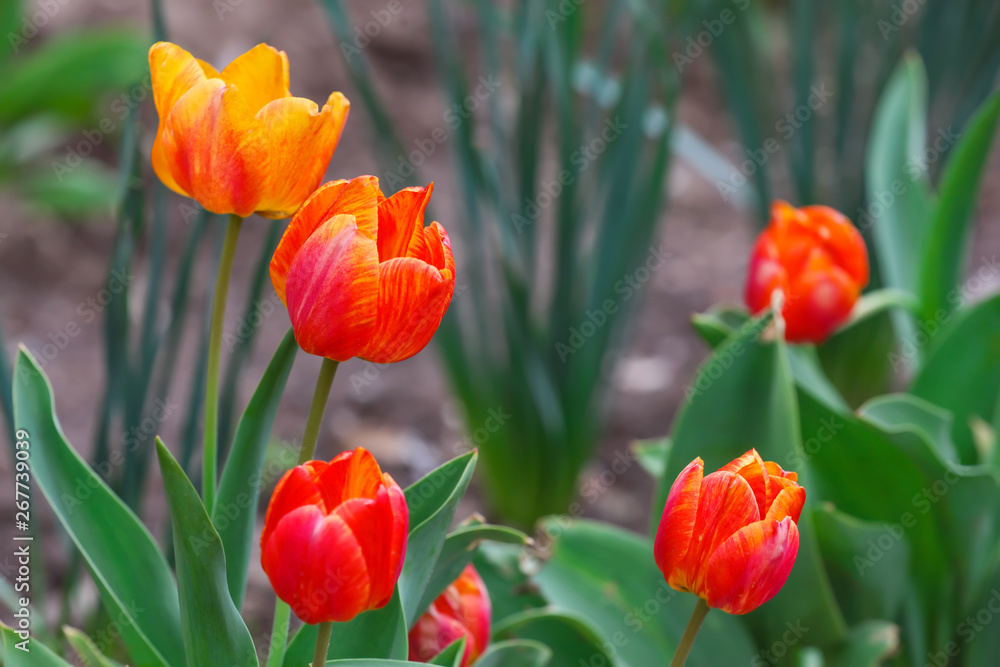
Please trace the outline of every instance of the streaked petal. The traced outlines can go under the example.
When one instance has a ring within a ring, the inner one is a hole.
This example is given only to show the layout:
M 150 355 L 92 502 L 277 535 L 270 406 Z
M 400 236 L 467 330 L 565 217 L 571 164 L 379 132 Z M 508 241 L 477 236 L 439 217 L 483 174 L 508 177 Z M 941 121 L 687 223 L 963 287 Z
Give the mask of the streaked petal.
M 778 494 L 769 507 L 765 518 L 769 520 L 777 521 L 781 521 L 786 517 L 790 517 L 797 525 L 805 500 L 806 494 L 804 489 L 796 484 L 787 481 L 787 484 Z
M 677 477 L 670 489 L 659 524 L 654 543 L 654 559 L 664 576 L 668 581 L 673 577 L 674 571 L 682 560 L 688 549 L 694 529 L 698 507 L 704 468 L 704 461 L 699 457 L 686 466 Z
M 372 176 L 362 176 L 348 181 L 342 180 L 325 183 L 307 199 L 288 225 L 272 258 L 270 272 L 273 285 L 280 299 L 287 305 L 286 294 L 286 284 L 288 271 L 296 255 L 308 239 L 319 227 L 338 214 L 355 216 L 355 226 L 372 240 L 376 240 L 378 225 L 378 197 L 380 193 L 377 179 Z
M 374 335 L 367 339 L 367 344 L 358 356 L 376 363 L 391 363 L 409 358 L 424 348 L 435 333 L 450 302 L 454 289 L 454 277 L 420 260 L 411 258 L 395 258 L 379 265 L 377 320 Z
M 764 516 L 767 511 L 768 486 L 769 476 L 765 464 L 756 449 L 752 449 L 719 470 L 738 474 L 746 479 L 753 491 L 758 504 L 759 515 Z
M 708 605 L 733 614 L 745 614 L 771 599 L 784 585 L 793 566 L 798 551 L 799 535 L 797 527 L 789 516 L 780 522 L 765 519 L 742 529 L 721 545 L 712 556 L 707 564 L 708 574 L 706 582 Z
M 258 112 L 256 117 L 261 126 L 266 162 L 258 166 L 262 196 L 258 206 L 258 213 L 264 217 L 283 218 L 292 215 L 319 185 L 334 153 L 348 116 L 350 104 L 341 93 L 333 93 L 321 111 L 313 101 L 294 97 L 282 98 L 269 103 Z
M 336 215 L 314 232 L 294 257 L 287 276 L 286 299 L 297 343 L 308 353 L 343 361 L 358 355 L 375 334 L 380 278 L 376 242 L 357 229 L 352 216 Z
M 228 83 L 235 85 L 244 97 L 252 113 L 255 114 L 271 101 L 289 96 L 289 67 L 286 53 L 262 43 L 242 54 L 221 71 L 219 77 Z
M 382 473 L 372 454 L 363 448 L 353 451 L 343 452 L 331 461 L 321 476 L 317 478 L 316 482 L 328 506 L 332 508 L 352 498 L 375 499 L 383 483 Z
M 425 211 L 433 191 L 433 183 L 426 188 L 420 187 L 412 187 L 401 190 L 379 204 L 379 221 L 378 242 L 380 263 L 398 257 L 417 257 L 408 250 L 415 245 L 422 247 L 425 241 L 422 235 Z

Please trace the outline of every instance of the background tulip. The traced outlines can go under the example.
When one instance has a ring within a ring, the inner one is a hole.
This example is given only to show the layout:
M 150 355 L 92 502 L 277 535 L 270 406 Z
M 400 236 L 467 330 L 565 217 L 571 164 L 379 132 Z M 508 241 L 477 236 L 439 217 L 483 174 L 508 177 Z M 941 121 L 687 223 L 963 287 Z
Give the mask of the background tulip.
M 263 43 L 239 57 L 220 72 L 172 43 L 159 42 L 150 49 L 149 60 L 155 104 L 160 120 L 152 152 L 152 163 L 159 178 L 172 190 L 195 199 L 209 211 L 245 217 L 255 212 L 268 218 L 289 217 L 319 185 L 337 145 L 349 112 L 349 101 L 339 92 L 332 93 L 321 110 L 314 101 L 290 96 L 287 56 Z
M 759 236 L 751 252 L 746 288 L 746 303 L 753 313 L 761 312 L 770 305 L 773 291 L 781 288 L 785 297 L 782 313 L 786 324 L 785 337 L 790 342 L 822 342 L 847 319 L 869 277 L 867 250 L 862 236 L 846 217 L 833 209 L 823 206 L 809 206 L 798 210 L 781 200 L 772 204 L 770 224 Z
M 330 462 L 310 461 L 287 472 L 278 483 L 268 507 L 261 541 L 262 565 L 277 595 L 305 622 L 311 624 L 348 621 L 363 611 L 381 608 L 391 599 L 404 559 L 408 529 L 408 511 L 403 492 L 388 474 L 383 474 L 373 456 L 365 449 L 340 454 Z
M 272 258 L 270 273 L 277 294 L 288 307 L 296 339 L 304 351 L 340 362 L 357 356 L 380 364 L 404 360 L 419 352 L 432 338 L 451 300 L 455 283 L 455 265 L 447 232 L 436 222 L 424 228 L 424 213 L 433 188 L 407 188 L 386 199 L 381 192 L 376 177 L 366 176 L 325 184 L 306 201 L 290 223 Z
M 409 660 L 427 662 L 456 640 L 465 635 L 466 641 L 461 667 L 468 667 L 483 651 L 489 642 L 492 611 L 490 599 L 485 585 L 474 567 L 470 563 L 462 573 L 430 606 L 414 625 L 409 634 Z
M 667 581 L 675 589 L 694 593 L 705 600 L 709 606 L 734 614 L 748 613 L 773 597 L 785 583 L 796 558 L 799 541 L 797 523 L 805 498 L 805 490 L 797 484 L 797 474 L 783 471 L 776 463 L 763 461 L 756 450 L 752 450 L 715 472 L 703 477 L 704 463 L 699 457 L 684 469 L 671 487 L 655 540 L 653 557 Z

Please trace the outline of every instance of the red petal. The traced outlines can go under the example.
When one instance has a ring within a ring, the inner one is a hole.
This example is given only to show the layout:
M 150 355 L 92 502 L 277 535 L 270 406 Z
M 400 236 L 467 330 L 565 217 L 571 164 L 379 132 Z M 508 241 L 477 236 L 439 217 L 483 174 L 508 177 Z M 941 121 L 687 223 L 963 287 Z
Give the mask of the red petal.
M 662 513 L 654 543 L 654 559 L 666 579 L 670 581 L 677 567 L 687 552 L 693 533 L 698 507 L 704 468 L 703 460 L 699 457 L 683 469 L 672 485 Z
M 733 614 L 744 614 L 750 612 L 776 595 L 786 581 L 796 558 L 799 542 L 798 528 L 789 516 L 780 522 L 765 519 L 742 529 L 721 545 L 712 556 L 707 565 L 708 574 L 706 584 L 708 605 Z
M 261 561 L 262 567 L 278 597 L 295 608 L 298 615 L 305 620 L 304 614 L 311 617 L 311 609 L 300 612 L 298 608 L 302 606 L 299 601 L 305 586 L 307 586 L 305 571 L 314 567 L 309 563 L 312 556 L 312 544 L 314 537 L 325 518 L 323 512 L 315 505 L 305 505 L 280 518 L 261 544 Z
M 376 333 L 376 315 L 380 297 L 376 242 L 357 229 L 353 216 L 336 215 L 312 234 L 294 257 L 287 276 L 286 296 L 289 313 L 297 342 L 306 352 L 343 362 L 359 354 Z
M 324 461 L 310 461 L 303 465 L 297 466 L 286 472 L 275 487 L 268 505 L 261 540 L 262 548 L 281 519 L 298 508 L 309 505 L 317 506 L 325 516 L 327 510 L 323 503 L 322 495 L 315 481 L 317 477 L 327 465 Z
M 372 454 L 362 447 L 355 450 L 342 453 L 332 460 L 322 475 L 316 480 L 330 509 L 353 498 L 375 499 L 379 490 L 382 486 L 382 473 Z
M 379 261 L 384 262 L 397 257 L 415 256 L 408 251 L 416 243 L 423 245 L 422 232 L 424 228 L 424 214 L 433 190 L 433 184 L 427 187 L 410 187 L 398 192 L 382 202 L 379 206 L 378 238 L 379 252 Z
M 351 620 L 358 614 L 369 609 L 371 584 L 360 542 L 355 532 L 364 529 L 348 524 L 338 513 L 333 513 L 323 521 L 313 539 L 309 559 L 302 564 L 304 585 L 300 592 L 299 601 L 313 618 L 308 618 L 292 608 L 303 621 L 312 624 L 329 621 L 343 622 Z
M 779 521 L 783 520 L 786 516 L 790 517 L 796 524 L 799 520 L 806 496 L 805 490 L 800 486 L 791 482 L 785 482 L 785 486 L 778 494 L 769 507 L 765 518 L 769 520 Z

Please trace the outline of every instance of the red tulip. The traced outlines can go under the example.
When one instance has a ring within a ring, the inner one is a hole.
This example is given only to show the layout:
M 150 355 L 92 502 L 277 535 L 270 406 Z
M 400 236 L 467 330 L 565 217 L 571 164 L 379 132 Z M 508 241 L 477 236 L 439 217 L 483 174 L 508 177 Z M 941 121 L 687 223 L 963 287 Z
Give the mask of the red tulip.
M 486 587 L 471 563 L 456 580 L 432 603 L 427 611 L 417 621 L 409 633 L 409 661 L 427 662 L 462 636 L 467 637 L 461 667 L 467 667 L 479 657 L 489 642 L 492 610 L 489 596 Z
M 670 490 L 654 543 L 654 559 L 671 587 L 702 597 L 709 606 L 734 614 L 745 614 L 771 599 L 784 585 L 795 561 L 799 542 L 797 524 L 805 498 L 805 490 L 796 483 L 797 474 L 783 471 L 775 462 L 764 462 L 754 449 L 715 472 L 703 477 L 705 463 L 698 457 L 680 473 Z
M 261 541 L 262 565 L 278 597 L 287 603 L 300 619 L 309 624 L 350 620 L 362 612 L 383 607 L 390 601 L 404 561 L 408 531 L 408 511 L 403 492 L 388 474 L 383 474 L 373 456 L 366 450 L 359 448 L 352 452 L 344 452 L 329 462 L 309 461 L 288 471 L 279 482 L 270 500 Z
M 754 314 L 770 307 L 772 294 L 778 288 L 784 292 L 783 318 L 786 326 L 785 337 L 790 342 L 822 342 L 847 320 L 869 276 L 867 251 L 862 236 L 846 217 L 833 209 L 822 206 L 808 206 L 798 210 L 781 200 L 772 204 L 770 224 L 759 236 L 751 253 L 746 288 L 746 303 Z
M 337 145 L 349 112 L 349 101 L 339 92 L 332 93 L 321 110 L 314 101 L 290 96 L 287 55 L 263 43 L 240 56 L 221 72 L 172 43 L 160 42 L 150 48 L 149 59 L 154 100 L 160 121 L 152 151 L 152 164 L 157 175 L 170 189 L 197 200 L 204 208 L 215 213 L 247 216 L 256 211 L 264 217 L 281 218 L 292 215 L 321 181 Z
M 272 282 L 280 299 L 287 305 L 297 343 L 307 352 L 341 362 L 356 356 L 378 363 L 388 363 L 407 359 L 423 349 L 436 331 L 451 300 L 455 283 L 455 266 L 448 234 L 437 221 L 424 228 L 424 213 L 433 188 L 407 188 L 386 199 L 373 176 L 363 176 L 352 180 L 326 183 L 306 201 L 290 223 L 273 256 L 270 267 Z

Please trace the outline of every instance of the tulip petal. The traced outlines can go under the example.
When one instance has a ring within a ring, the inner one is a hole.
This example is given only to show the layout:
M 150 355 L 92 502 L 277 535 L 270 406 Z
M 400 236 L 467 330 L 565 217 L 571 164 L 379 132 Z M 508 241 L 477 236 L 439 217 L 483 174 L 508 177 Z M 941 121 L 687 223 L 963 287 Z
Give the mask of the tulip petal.
M 799 543 L 798 528 L 789 516 L 779 522 L 765 519 L 744 528 L 732 536 L 717 549 L 707 564 L 708 575 L 706 582 L 708 605 L 731 614 L 746 614 L 774 597 L 785 583 L 795 561 Z
M 376 363 L 391 363 L 409 358 L 424 348 L 435 333 L 450 302 L 454 289 L 454 275 L 447 271 L 442 271 L 420 260 L 406 257 L 393 259 L 379 265 L 377 322 L 374 333 L 358 356 Z
M 274 529 L 284 516 L 301 507 L 309 505 L 317 506 L 324 515 L 322 495 L 315 481 L 327 464 L 321 461 L 312 461 L 291 469 L 282 476 L 275 488 L 267 508 L 264 527 L 261 538 L 261 546 L 266 543 Z
M 424 226 L 424 214 L 433 190 L 433 183 L 426 188 L 412 187 L 403 189 L 382 202 L 379 206 L 379 229 L 378 233 L 379 261 L 384 262 L 397 257 L 419 257 L 407 251 L 414 245 L 422 248 L 425 243 L 422 233 Z
M 262 43 L 239 56 L 223 69 L 219 76 L 224 81 L 234 85 L 241 91 L 252 113 L 255 114 L 269 103 L 277 99 L 289 97 L 289 66 L 287 56 L 284 52 Z
M 765 519 L 777 521 L 782 521 L 785 517 L 789 517 L 797 524 L 803 507 L 806 495 L 805 489 L 798 485 L 790 482 L 786 482 L 787 486 L 779 492 L 773 502 L 769 506 Z
M 191 89 L 178 99 L 167 117 L 160 122 L 160 133 L 154 143 L 152 160 L 155 171 L 169 188 L 197 199 L 209 212 L 234 213 L 245 218 L 255 211 L 259 195 L 259 184 L 255 182 L 257 165 L 265 160 L 260 147 L 258 126 L 239 91 L 218 79 L 208 79 Z
M 292 215 L 320 184 L 335 150 L 348 116 L 350 104 L 341 93 L 332 93 L 321 111 L 312 100 L 294 97 L 286 97 L 270 102 L 257 113 L 256 118 L 261 126 L 266 161 L 257 165 L 261 190 L 264 195 L 258 205 L 258 213 L 264 217 L 283 218 Z
M 390 560 L 393 519 L 391 503 L 386 489 L 380 485 L 375 499 L 355 498 L 347 500 L 335 509 L 334 513 L 341 517 L 346 524 L 354 528 L 355 535 L 365 560 L 370 581 L 369 596 L 365 601 L 365 608 L 369 609 L 382 608 L 392 596 L 396 580 L 393 576 L 395 563 Z
M 287 276 L 287 304 L 297 342 L 308 353 L 342 361 L 358 356 L 366 342 L 371 340 L 376 331 L 376 317 L 380 296 L 379 292 L 380 268 L 377 262 L 377 242 L 358 229 L 353 216 L 335 215 L 312 234 L 294 257 Z
M 310 562 L 311 544 L 313 537 L 325 519 L 323 512 L 316 505 L 305 505 L 281 517 L 261 542 L 261 564 L 277 596 L 292 606 L 298 615 L 305 620 L 304 612 L 298 602 L 308 579 L 302 570 L 303 564 Z
M 659 524 L 654 543 L 654 559 L 664 576 L 669 581 L 688 549 L 694 529 L 697 513 L 704 468 L 704 461 L 699 457 L 685 467 L 671 486 Z
M 307 199 L 291 221 L 277 246 L 270 265 L 270 273 L 274 287 L 281 301 L 286 304 L 286 286 L 288 271 L 296 255 L 312 234 L 322 225 L 337 214 L 354 216 L 356 226 L 369 238 L 376 240 L 378 227 L 378 180 L 372 176 L 362 176 L 348 181 L 342 180 L 325 183 Z
M 350 620 L 366 609 L 370 597 L 371 583 L 359 536 L 371 527 L 348 524 L 338 512 L 327 516 L 313 536 L 309 556 L 300 564 L 316 564 L 305 568 L 300 600 L 317 620 L 310 620 L 298 613 L 304 622 L 311 623 L 330 621 L 342 622 Z M 274 538 L 280 537 L 281 525 Z
M 394 582 L 399 578 L 405 559 L 409 529 L 409 512 L 404 492 L 388 473 L 383 475 L 393 516 L 393 523 L 390 533 L 390 547 L 389 562 L 392 567 L 391 575 Z
M 168 116 L 175 103 L 188 91 L 209 78 L 200 62 L 193 55 L 176 45 L 168 42 L 158 42 L 149 49 L 149 61 L 154 104 L 161 121 Z
M 833 257 L 836 264 L 846 271 L 855 283 L 862 286 L 869 281 L 869 267 L 866 248 L 863 237 L 846 216 L 832 208 L 825 206 L 805 206 L 800 210 L 806 214 L 814 226 L 818 228 L 825 250 Z
M 328 507 L 332 508 L 352 498 L 362 498 L 374 500 L 383 482 L 382 473 L 372 454 L 363 448 L 352 451 L 343 452 L 333 459 L 316 481 Z
M 719 470 L 736 473 L 746 479 L 752 489 L 758 504 L 759 515 L 763 516 L 767 513 L 768 503 L 769 475 L 763 460 L 755 448 L 725 466 Z
M 822 270 L 809 271 L 801 275 L 792 285 L 783 312 L 786 322 L 786 339 L 793 342 L 822 342 L 841 324 L 846 321 L 860 293 L 860 287 L 853 282 L 844 270 L 829 264 Z
M 729 472 L 717 471 L 703 478 L 694 529 L 687 551 L 669 583 L 677 588 L 688 590 L 700 595 L 704 592 L 707 562 L 720 545 L 742 528 L 760 520 L 760 516 L 756 498 L 748 482 L 740 476 Z

